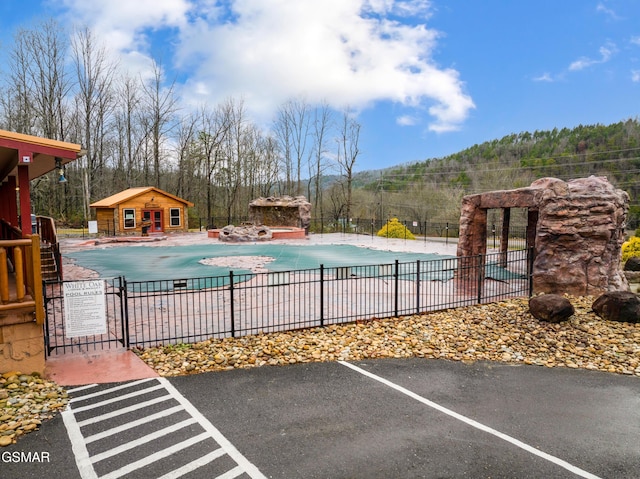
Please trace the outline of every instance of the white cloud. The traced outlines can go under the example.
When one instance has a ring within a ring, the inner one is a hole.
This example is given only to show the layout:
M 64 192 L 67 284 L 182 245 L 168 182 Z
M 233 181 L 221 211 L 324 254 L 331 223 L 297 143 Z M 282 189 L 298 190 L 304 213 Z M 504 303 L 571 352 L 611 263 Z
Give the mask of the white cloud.
M 415 117 L 411 115 L 403 115 L 397 118 L 396 117 L 396 122 L 398 125 L 405 126 L 412 126 L 418 123 L 418 119 Z
M 630 38 L 630 43 L 634 45 L 640 46 L 640 36 L 634 36 Z
M 640 70 L 632 70 L 631 73 L 631 77 L 632 81 L 637 83 L 640 82 Z
M 425 25 L 430 13 L 430 0 L 232 0 L 225 2 L 210 0 L 139 0 L 127 2 L 108 0 L 63 0 L 75 18 L 86 23 L 113 48 L 126 54 L 125 58 L 143 59 L 151 57 L 150 32 L 156 40 L 162 30 L 172 33 L 175 43 L 164 50 L 175 52 L 175 66 L 187 77 L 182 92 L 187 102 L 213 104 L 231 96 L 242 97 L 250 112 L 264 119 L 271 117 L 278 106 L 291 97 L 303 96 L 309 102 L 326 101 L 338 109 L 347 105 L 361 110 L 379 101 L 388 101 L 427 110 L 433 118 L 428 129 L 439 132 L 457 129 L 475 106 L 456 70 L 439 67 L 431 57 L 440 33 Z
M 599 59 L 594 59 L 586 57 L 582 57 L 575 61 L 570 64 L 569 69 L 571 71 L 577 71 L 582 70 L 596 64 L 600 64 L 608 62 L 617 51 L 616 45 L 611 42 L 608 42 L 599 49 L 600 57 Z
M 596 12 L 602 13 L 608 16 L 613 20 L 618 20 L 622 19 L 618 15 L 613 9 L 609 8 L 602 3 L 599 3 L 596 8 Z
M 89 3 L 85 0 L 62 0 L 63 4 L 70 10 L 70 17 L 81 23 L 88 25 L 96 34 L 105 39 L 109 43 L 112 48 L 120 50 L 129 50 L 140 46 L 145 43 L 141 30 L 145 28 L 183 28 L 187 23 L 187 15 L 192 5 L 188 0 L 139 0 L 124 2 L 108 0 L 93 0 Z
M 552 76 L 547 72 L 546 72 L 541 75 L 533 78 L 533 81 L 540 82 L 553 82 L 554 80 Z

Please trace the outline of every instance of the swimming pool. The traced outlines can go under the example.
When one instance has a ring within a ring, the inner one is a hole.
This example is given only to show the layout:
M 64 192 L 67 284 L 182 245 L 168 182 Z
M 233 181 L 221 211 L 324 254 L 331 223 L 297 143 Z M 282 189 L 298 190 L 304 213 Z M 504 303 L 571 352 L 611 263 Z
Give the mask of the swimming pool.
M 390 264 L 396 261 L 405 262 L 425 261 L 454 258 L 452 256 L 429 253 L 405 253 L 377 250 L 349 245 L 320 245 L 306 246 L 265 243 L 251 244 L 222 243 L 216 244 L 177 246 L 137 246 L 115 247 L 74 252 L 64 255 L 68 258 L 73 259 L 77 265 L 97 272 L 102 277 L 125 276 L 128 281 L 143 281 L 227 275 L 231 270 L 240 274 L 252 272 L 249 264 L 245 269 L 203 264 L 201 261 L 211 258 L 238 257 L 264 257 L 273 259 L 262 266 L 269 272 L 277 272 L 320 268 L 320 264 L 326 267 L 355 266 Z

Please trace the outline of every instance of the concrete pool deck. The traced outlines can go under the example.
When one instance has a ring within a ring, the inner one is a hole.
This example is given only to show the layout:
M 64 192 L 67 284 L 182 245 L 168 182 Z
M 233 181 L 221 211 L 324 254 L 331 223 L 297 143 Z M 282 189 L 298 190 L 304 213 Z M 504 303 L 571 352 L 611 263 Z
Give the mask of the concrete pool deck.
M 269 241 L 269 244 L 281 244 L 311 246 L 318 245 L 349 245 L 385 251 L 392 251 L 412 253 L 432 253 L 456 256 L 457 246 L 457 238 L 419 238 L 415 240 L 408 240 L 357 234 L 329 233 L 325 234 L 316 234 L 312 233 L 303 238 L 295 239 L 277 239 Z M 208 237 L 207 231 L 187 233 L 177 233 L 153 238 L 147 237 L 130 237 L 114 238 L 111 242 L 107 239 L 95 237 L 71 238 L 60 238 L 61 254 L 89 249 L 144 245 L 149 247 L 215 244 L 225 244 L 217 239 Z M 232 243 L 237 246 L 244 243 Z

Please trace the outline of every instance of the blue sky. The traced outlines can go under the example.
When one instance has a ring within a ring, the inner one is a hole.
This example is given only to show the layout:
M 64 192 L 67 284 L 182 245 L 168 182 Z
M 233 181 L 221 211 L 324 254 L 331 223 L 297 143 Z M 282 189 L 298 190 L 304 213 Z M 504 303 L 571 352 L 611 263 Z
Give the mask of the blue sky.
M 338 109 L 348 106 L 356 109 L 362 126 L 357 170 L 367 170 L 444 156 L 474 145 L 513 133 L 599 123 L 606 124 L 637 117 L 640 110 L 640 2 L 633 0 L 404 0 L 134 0 L 3 0 L 0 4 L 0 42 L 6 47 L 17 27 L 33 28 L 39 19 L 54 17 L 66 25 L 88 25 L 111 49 L 123 69 L 144 75 L 153 56 L 167 71 L 167 77 L 178 79 L 177 91 L 185 109 L 203 103 L 214 104 L 230 96 L 242 97 L 249 113 L 258 123 L 267 124 L 288 97 L 303 98 L 311 104 L 325 100 Z

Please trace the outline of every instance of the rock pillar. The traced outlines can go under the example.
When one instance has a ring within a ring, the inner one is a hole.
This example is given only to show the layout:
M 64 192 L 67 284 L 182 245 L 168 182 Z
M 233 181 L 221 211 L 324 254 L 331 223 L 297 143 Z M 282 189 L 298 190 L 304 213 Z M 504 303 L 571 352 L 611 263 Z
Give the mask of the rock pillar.
M 462 204 L 458 250 L 459 262 L 457 277 L 460 291 L 467 294 L 475 294 L 482 285 L 484 278 L 481 259 L 470 259 L 486 254 L 486 224 L 487 210 L 497 208 L 528 208 L 527 244 L 533 247 L 534 260 L 532 267 L 533 292 L 581 295 L 596 295 L 609 291 L 628 290 L 628 283 L 620 268 L 621 250 L 625 231 L 629 200 L 628 193 L 613 187 L 604 177 L 591 177 L 566 181 L 553 178 L 543 178 L 532 183 L 530 187 L 513 190 L 492 192 L 464 197 Z

